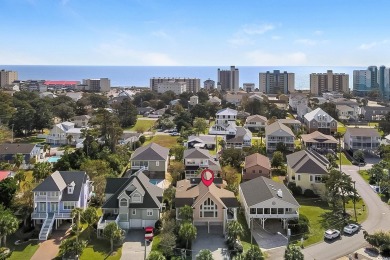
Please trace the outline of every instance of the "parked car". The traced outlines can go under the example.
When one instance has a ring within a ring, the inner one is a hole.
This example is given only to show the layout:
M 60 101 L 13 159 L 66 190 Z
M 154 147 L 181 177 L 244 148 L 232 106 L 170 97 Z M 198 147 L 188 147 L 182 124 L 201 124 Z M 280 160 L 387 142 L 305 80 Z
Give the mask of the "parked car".
M 145 228 L 145 240 L 152 241 L 153 239 L 154 234 L 153 232 L 154 228 L 150 226 L 146 227 Z
M 326 230 L 324 234 L 324 238 L 327 239 L 332 240 L 336 238 L 339 238 L 341 234 L 340 231 L 339 231 L 335 229 L 330 229 Z
M 350 235 L 356 232 L 360 229 L 359 225 L 354 224 L 350 224 L 346 226 L 345 226 L 343 230 L 345 234 L 346 233 Z
M 177 132 L 173 132 L 169 135 L 174 136 L 179 136 L 181 134 Z

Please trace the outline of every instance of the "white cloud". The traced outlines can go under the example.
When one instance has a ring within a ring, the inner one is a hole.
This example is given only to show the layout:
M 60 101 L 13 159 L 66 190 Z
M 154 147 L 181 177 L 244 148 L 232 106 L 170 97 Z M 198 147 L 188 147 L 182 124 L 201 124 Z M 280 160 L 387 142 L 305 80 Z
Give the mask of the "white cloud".
M 270 38 L 273 40 L 278 40 L 282 39 L 282 37 L 277 35 L 275 35 Z
M 308 46 L 312 46 L 317 44 L 318 42 L 318 41 L 310 39 L 298 39 L 294 41 L 294 43 L 299 44 L 305 45 Z
M 135 50 L 127 47 L 122 44 L 114 43 L 102 43 L 94 50 L 98 53 L 103 56 L 104 60 L 104 64 L 123 65 L 138 65 L 161 66 L 170 66 L 179 65 L 179 63 L 174 60 L 168 55 L 164 53 L 154 52 L 148 52 Z
M 247 24 L 243 26 L 242 31 L 246 34 L 250 35 L 254 35 L 263 34 L 274 29 L 275 27 L 274 25 L 270 24 L 260 24 L 262 25 L 254 24 Z
M 247 37 L 243 36 L 235 35 L 234 37 L 228 40 L 228 44 L 229 42 L 232 46 L 237 47 L 241 46 L 252 45 L 254 44 L 254 40 L 251 39 Z
M 245 55 L 250 64 L 248 65 L 257 66 L 270 66 L 289 65 L 293 66 L 294 65 L 306 65 L 308 61 L 306 54 L 302 52 L 282 53 L 271 53 L 265 52 L 261 50 L 256 50 L 251 52 L 247 52 Z
M 359 46 L 358 49 L 364 50 L 368 50 L 373 48 L 377 46 L 386 44 L 390 42 L 389 40 L 383 40 L 381 41 L 376 41 L 369 43 L 364 43 Z

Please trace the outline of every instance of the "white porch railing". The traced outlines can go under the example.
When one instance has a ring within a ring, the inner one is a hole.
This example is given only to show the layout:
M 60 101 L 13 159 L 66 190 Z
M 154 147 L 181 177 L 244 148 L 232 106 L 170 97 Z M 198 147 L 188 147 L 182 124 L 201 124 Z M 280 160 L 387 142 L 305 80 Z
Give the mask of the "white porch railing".
M 55 213 L 54 216 L 55 219 L 67 219 L 71 218 L 71 214 L 70 212 L 68 213 Z
M 32 219 L 46 219 L 48 215 L 47 213 L 41 212 L 33 212 L 31 216 Z
M 115 222 L 117 225 L 119 221 L 119 215 L 117 216 L 115 220 L 103 220 L 104 214 L 100 219 L 97 226 L 98 229 L 104 229 L 107 224 L 113 222 Z

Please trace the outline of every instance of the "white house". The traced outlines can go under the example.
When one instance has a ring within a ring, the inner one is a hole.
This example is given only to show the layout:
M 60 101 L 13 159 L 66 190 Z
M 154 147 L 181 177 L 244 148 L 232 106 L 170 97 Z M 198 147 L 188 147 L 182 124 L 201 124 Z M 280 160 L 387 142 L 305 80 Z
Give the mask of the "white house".
M 251 220 L 259 220 L 263 228 L 267 219 L 279 219 L 282 221 L 283 227 L 287 229 L 287 221 L 290 219 L 295 219 L 299 218 L 299 203 L 298 203 L 284 184 L 276 182 L 268 178 L 261 176 L 240 184 L 239 189 L 239 198 L 244 210 L 245 218 L 249 227 L 251 226 Z
M 378 148 L 380 144 L 380 136 L 378 131 L 374 128 L 359 128 L 347 127 L 346 131 L 344 135 L 344 149 L 357 150 L 361 150 L 372 151 L 378 149 Z
M 86 129 L 84 128 L 75 128 L 75 123 L 69 122 L 63 122 L 57 124 L 51 129 L 49 134 L 46 139 L 46 142 L 50 144 L 59 145 L 67 144 L 70 142 L 71 144 L 75 144 L 80 142 L 81 141 L 82 129 Z M 71 136 L 71 138 L 69 137 L 67 136 Z
M 307 106 L 308 104 L 308 100 L 307 95 L 306 95 L 302 93 L 296 92 L 298 93 L 294 93 L 290 94 L 289 101 L 289 106 L 291 107 L 292 111 L 297 111 L 297 107 L 302 104 Z
M 251 115 L 253 116 L 249 116 L 246 120 L 244 127 L 249 128 L 255 130 L 257 130 L 264 129 L 267 123 L 267 118 L 263 116 L 259 115 Z
M 215 174 L 221 173 L 221 168 L 218 160 L 217 160 L 211 156 L 208 150 L 196 148 L 192 148 L 184 151 L 184 156 L 183 154 L 185 169 L 185 178 L 187 179 L 195 177 L 199 175 L 198 169 L 208 169 L 212 170 Z
M 266 139 L 265 137 L 266 143 L 266 148 L 267 152 L 271 152 L 275 151 L 278 143 L 282 143 L 286 146 L 287 150 L 293 152 L 294 150 L 294 144 L 295 136 L 291 129 L 285 125 L 278 121 L 270 125 L 266 126 L 265 131 Z
M 227 135 L 226 138 L 226 146 L 232 148 L 241 149 L 244 147 L 250 147 L 251 145 L 252 137 L 252 133 L 247 128 L 241 127 L 237 127 L 235 136 L 231 136 Z
M 220 110 L 216 113 L 216 120 L 215 125 L 211 126 L 209 130 L 209 134 L 228 135 L 235 135 L 236 133 L 236 127 L 237 111 L 233 109 L 227 108 Z
M 347 105 L 336 105 L 336 109 L 339 117 L 339 119 L 347 120 L 352 119 L 357 119 L 358 114 L 355 111 L 355 109 Z

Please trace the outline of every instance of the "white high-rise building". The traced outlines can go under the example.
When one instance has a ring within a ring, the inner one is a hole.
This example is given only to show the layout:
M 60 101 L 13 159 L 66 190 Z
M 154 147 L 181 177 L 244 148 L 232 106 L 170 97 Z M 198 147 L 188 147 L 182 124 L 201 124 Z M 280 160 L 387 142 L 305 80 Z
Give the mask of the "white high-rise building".
M 173 92 L 177 95 L 179 95 L 184 92 L 186 92 L 186 83 L 182 82 L 177 82 L 173 80 L 171 81 L 167 81 L 160 83 L 157 84 L 157 92 L 160 93 L 164 93 L 168 91 L 172 91 Z
M 83 79 L 83 85 L 87 86 L 86 87 L 86 90 L 93 92 L 109 92 L 111 88 L 110 81 L 110 79 L 106 78 L 102 78 L 98 79 Z

